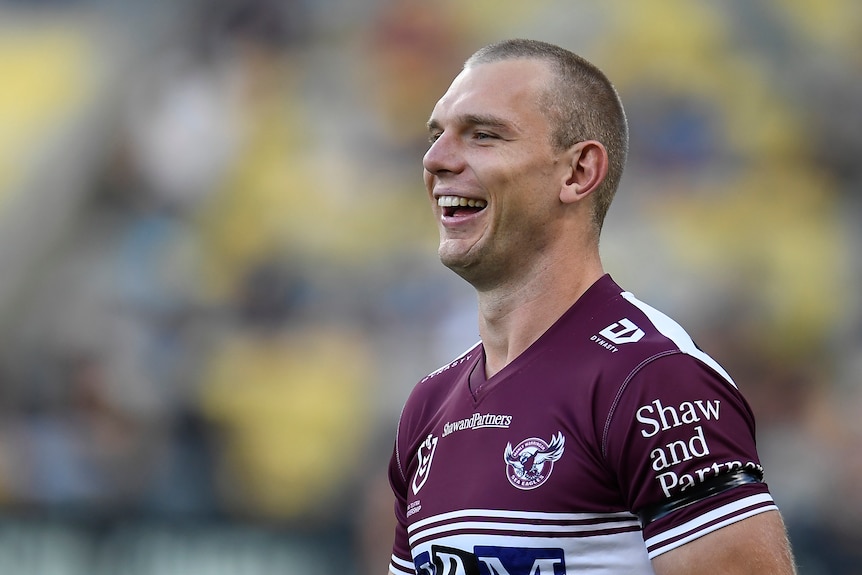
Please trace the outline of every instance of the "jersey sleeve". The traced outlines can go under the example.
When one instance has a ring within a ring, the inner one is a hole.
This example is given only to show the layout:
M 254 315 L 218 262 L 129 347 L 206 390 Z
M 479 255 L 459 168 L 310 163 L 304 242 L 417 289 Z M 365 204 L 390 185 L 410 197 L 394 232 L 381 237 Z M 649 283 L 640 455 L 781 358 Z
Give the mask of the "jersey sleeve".
M 671 353 L 653 359 L 631 374 L 620 390 L 605 427 L 603 439 L 604 455 L 631 510 L 640 517 L 648 553 L 651 558 L 744 518 L 776 508 L 762 477 L 763 472 L 756 449 L 754 418 L 748 404 L 732 382 L 698 359 L 683 353 Z
M 399 442 L 397 437 L 388 469 L 390 485 L 395 496 L 394 511 L 397 520 L 393 545 L 393 549 L 389 567 L 390 572 L 396 575 L 415 575 L 415 570 L 409 545 L 407 530 L 407 517 L 408 481 L 405 475 L 406 471 L 402 466 L 405 454 L 399 453 Z M 398 429 L 399 437 L 402 430 Z

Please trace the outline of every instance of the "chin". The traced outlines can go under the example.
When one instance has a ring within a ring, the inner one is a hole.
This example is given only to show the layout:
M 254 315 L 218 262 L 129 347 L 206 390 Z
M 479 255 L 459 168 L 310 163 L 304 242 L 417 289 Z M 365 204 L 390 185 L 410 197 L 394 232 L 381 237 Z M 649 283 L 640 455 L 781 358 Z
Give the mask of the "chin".
M 473 258 L 461 257 L 453 257 L 451 254 L 447 255 L 441 254 L 440 259 L 442 264 L 475 288 L 479 290 L 485 289 L 489 284 L 486 271 L 488 266 L 480 266 Z
M 442 264 L 446 267 L 457 273 L 461 269 L 468 266 L 463 262 L 463 258 L 458 257 L 451 254 L 446 253 L 441 250 L 437 253 Z
M 452 254 L 441 249 L 438 251 L 439 259 L 443 265 L 458 274 L 461 275 L 473 267 L 467 257 L 463 254 Z

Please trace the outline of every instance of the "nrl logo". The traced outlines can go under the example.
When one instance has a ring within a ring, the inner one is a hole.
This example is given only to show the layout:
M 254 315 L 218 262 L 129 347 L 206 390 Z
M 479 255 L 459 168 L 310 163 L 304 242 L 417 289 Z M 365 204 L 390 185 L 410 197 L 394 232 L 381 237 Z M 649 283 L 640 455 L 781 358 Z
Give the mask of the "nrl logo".
M 564 437 L 560 431 L 548 443 L 538 438 L 525 439 L 513 448 L 508 442 L 504 454 L 504 460 L 507 465 L 506 471 L 509 482 L 518 489 L 527 490 L 535 489 L 547 481 L 551 474 L 554 462 L 560 459 L 564 450 Z
M 417 458 L 419 463 L 418 468 L 414 476 L 412 483 L 412 488 L 414 495 L 418 493 L 427 480 L 430 472 L 430 468 L 437 445 L 439 439 L 430 433 L 419 447 L 417 454 Z

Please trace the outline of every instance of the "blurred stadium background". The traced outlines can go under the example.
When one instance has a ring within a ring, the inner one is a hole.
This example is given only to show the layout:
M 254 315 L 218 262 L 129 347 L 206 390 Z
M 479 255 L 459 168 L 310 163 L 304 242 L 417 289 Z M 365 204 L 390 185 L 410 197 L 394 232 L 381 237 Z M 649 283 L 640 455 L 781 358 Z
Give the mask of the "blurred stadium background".
M 491 40 L 519 35 L 557 42 L 592 59 L 610 74 L 627 105 L 632 128 L 631 162 L 607 224 L 603 249 L 609 272 L 637 295 L 680 319 L 740 382 L 759 419 L 758 437 L 769 483 L 785 514 L 803 575 L 862 573 L 862 319 L 860 315 L 862 176 L 862 3 L 851 0 L 470 1 L 346 0 L 1 0 L 0 5 L 0 573 L 47 575 L 381 574 L 389 557 L 392 522 L 385 472 L 398 412 L 412 384 L 476 340 L 472 292 L 435 260 L 436 232 L 423 195 L 420 158 L 427 144 L 423 121 L 467 54 Z

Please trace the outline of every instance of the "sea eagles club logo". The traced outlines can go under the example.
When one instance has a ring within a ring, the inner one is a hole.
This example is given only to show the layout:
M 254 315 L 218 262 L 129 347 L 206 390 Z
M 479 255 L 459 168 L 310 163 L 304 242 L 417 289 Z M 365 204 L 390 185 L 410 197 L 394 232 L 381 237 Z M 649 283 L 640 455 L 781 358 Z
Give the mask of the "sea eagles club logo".
M 538 438 L 527 438 L 514 447 L 508 442 L 504 454 L 504 460 L 507 464 L 506 471 L 509 482 L 518 489 L 527 490 L 535 489 L 544 483 L 550 477 L 554 463 L 563 455 L 565 439 L 560 431 L 548 443 Z

